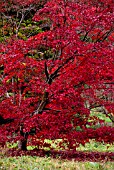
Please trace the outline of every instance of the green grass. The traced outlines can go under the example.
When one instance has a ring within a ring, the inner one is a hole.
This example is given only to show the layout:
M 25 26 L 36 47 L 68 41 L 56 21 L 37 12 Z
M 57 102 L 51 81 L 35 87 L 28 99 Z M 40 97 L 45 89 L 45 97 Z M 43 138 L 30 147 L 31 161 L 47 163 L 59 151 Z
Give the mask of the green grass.
M 72 160 L 72 161 L 63 160 L 57 159 L 47 158 L 35 157 L 27 156 L 23 156 L 21 157 L 5 157 L 0 160 L 0 170 L 113 170 L 114 168 L 114 162 L 76 162 Z
M 44 157 L 30 156 L 12 157 L 6 157 L 5 154 L 5 148 L 0 154 L 1 157 L 0 162 L 0 170 L 113 170 L 114 168 L 114 162 L 108 162 L 105 160 L 104 160 L 100 162 L 79 162 L 72 160 L 73 161 L 63 160 L 58 159 L 60 158 L 54 159 L 53 159 L 49 157 Z M 88 142 L 85 146 L 85 147 L 81 145 L 77 149 L 77 150 L 84 151 L 92 151 L 105 152 L 109 151 L 110 152 L 114 152 L 114 147 L 113 145 L 105 144 L 106 145 L 93 141 L 95 140 L 91 140 L 89 144 Z M 28 149 L 34 149 L 30 146 L 28 146 Z M 56 145 L 55 146 L 56 148 Z M 7 152 L 7 149 L 6 150 Z
M 97 142 L 94 140 L 90 140 L 90 142 L 85 144 L 85 146 L 84 146 L 80 144 L 79 147 L 76 148 L 77 151 L 88 151 L 92 152 L 90 151 L 105 152 L 114 152 L 114 145 L 112 144 L 108 144 Z M 45 142 L 52 145 L 51 146 L 51 147 L 56 150 L 60 150 L 61 149 L 58 144 L 63 140 L 61 139 L 57 139 L 59 140 L 52 141 L 48 139 L 45 139 Z M 8 142 L 7 147 L 10 148 L 17 148 L 17 143 L 11 144 L 11 146 Z M 27 146 L 27 147 L 28 150 L 32 150 L 38 147 L 32 146 Z M 50 148 L 46 147 L 45 147 L 42 149 L 49 150 L 50 150 Z
M 94 140 L 90 140 L 90 142 L 85 144 L 85 146 L 84 146 L 80 144 L 79 147 L 76 148 L 77 151 L 89 151 L 92 152 L 90 151 L 105 152 L 114 152 L 114 145 L 112 144 L 106 144 L 98 142 L 97 142 Z M 62 140 L 58 140 L 58 141 L 57 143 L 57 140 L 54 140 L 56 141 L 52 143 L 52 141 L 50 140 L 46 140 L 45 139 L 46 143 L 50 143 L 52 147 L 53 148 L 57 150 L 61 149 L 58 147 L 58 143 L 59 142 Z M 28 149 L 31 150 L 32 148 L 31 146 L 28 146 Z M 48 149 L 50 148 L 45 148 Z M 33 148 L 34 149 L 34 146 Z
M 101 120 L 104 120 L 104 122 L 109 123 L 111 123 L 112 122 L 109 117 L 108 117 L 104 114 L 99 112 L 98 113 L 96 109 L 92 109 L 91 112 L 90 117 L 91 117 L 95 116 Z
M 114 145 L 112 144 L 106 144 L 98 142 L 93 141 L 95 140 L 90 140 L 90 143 L 86 143 L 85 146 L 82 146 L 80 143 L 80 146 L 75 150 L 82 151 L 89 151 L 92 152 L 90 151 L 104 152 L 114 152 Z

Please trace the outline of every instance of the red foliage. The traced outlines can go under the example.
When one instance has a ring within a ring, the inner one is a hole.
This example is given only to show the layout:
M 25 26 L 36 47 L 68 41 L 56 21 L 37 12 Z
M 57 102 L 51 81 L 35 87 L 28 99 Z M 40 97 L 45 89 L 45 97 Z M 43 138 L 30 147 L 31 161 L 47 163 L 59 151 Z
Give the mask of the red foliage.
M 113 96 L 109 101 L 105 100 L 108 95 L 113 95 L 114 75 L 114 66 L 113 68 L 114 58 L 113 56 L 114 52 L 114 45 L 112 40 L 114 25 L 113 26 L 114 16 L 114 12 L 111 0 L 94 3 L 94 1 L 83 1 L 79 2 L 60 0 L 50 0 L 39 10 L 34 15 L 33 20 L 37 21 L 44 20 L 43 22 L 50 25 L 50 30 L 43 32 L 31 37 L 26 41 L 13 38 L 5 43 L 1 43 L 0 50 L 0 67 L 2 71 L 0 77 L 0 115 L 5 119 L 13 119 L 14 121 L 9 122 L 0 126 L 0 132 L 1 138 L 0 143 L 3 144 L 7 142 L 14 142 L 28 135 L 32 144 L 44 146 L 44 139 L 63 139 L 63 143 L 65 142 L 69 149 L 74 149 L 80 143 L 84 144 L 90 139 L 94 138 L 99 141 L 109 142 L 112 143 L 114 139 L 114 128 L 110 127 L 105 127 L 94 129 L 91 127 L 99 121 L 96 118 L 93 123 L 89 121 L 90 110 L 85 103 L 88 102 L 90 107 L 96 103 L 103 106 L 113 114 Z M 43 55 L 38 58 L 30 57 L 29 54 L 32 50 L 37 50 L 37 52 L 41 52 Z M 32 2 L 39 3 L 39 1 L 25 1 L 31 4 Z M 46 52 L 49 51 L 48 56 L 45 56 L 44 52 Z M 20 0 L 15 2 L 17 3 L 24 2 Z M 34 129 L 34 136 L 31 135 Z
M 68 160 L 72 160 L 72 159 L 76 161 L 89 161 L 93 162 L 106 161 L 104 162 L 109 161 L 113 161 L 114 157 L 114 153 L 112 152 L 89 152 L 73 151 L 55 151 L 57 150 L 48 151 L 35 149 L 31 151 L 25 151 L 27 152 L 20 151 L 13 149 L 11 149 L 6 152 L 7 157 L 8 156 L 20 156 L 24 155 L 37 156 L 43 157 L 47 155 L 48 156 L 53 157 L 51 158 L 56 158 Z

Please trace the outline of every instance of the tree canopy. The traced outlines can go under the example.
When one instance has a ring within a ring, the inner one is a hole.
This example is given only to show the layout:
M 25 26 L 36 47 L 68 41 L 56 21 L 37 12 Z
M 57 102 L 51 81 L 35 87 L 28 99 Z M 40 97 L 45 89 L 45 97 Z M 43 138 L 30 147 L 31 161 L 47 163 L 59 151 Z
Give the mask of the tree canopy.
M 89 139 L 93 139 L 100 141 L 112 143 L 114 139 L 114 128 L 110 126 L 95 126 L 99 123 L 104 122 L 96 116 L 90 117 L 90 110 L 98 106 L 103 107 L 105 115 L 110 118 L 113 123 L 114 121 L 113 115 L 114 111 L 114 73 L 114 41 L 114 9 L 113 0 L 99 0 L 101 1 L 94 0 L 90 1 L 86 0 L 77 1 L 73 0 L 51 0 L 47 1 L 33 0 L 27 1 L 23 0 L 7 0 L 2 2 L 0 9 L 1 13 L 1 17 L 2 39 L 0 45 L 0 137 L 1 135 L 0 144 L 4 145 L 7 142 L 25 141 L 21 149 L 26 149 L 27 142 L 40 147 L 47 146 L 45 139 L 62 139 L 59 144 L 60 147 L 71 149 L 75 149 L 80 143 L 84 145 Z M 24 23 L 30 22 L 27 26 Z

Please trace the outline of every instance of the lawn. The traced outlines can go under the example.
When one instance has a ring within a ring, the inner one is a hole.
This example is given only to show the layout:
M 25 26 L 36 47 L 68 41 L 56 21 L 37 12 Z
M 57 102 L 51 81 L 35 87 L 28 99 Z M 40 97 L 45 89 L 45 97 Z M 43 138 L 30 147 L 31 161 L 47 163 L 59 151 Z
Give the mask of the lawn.
M 49 157 L 48 158 L 44 157 L 45 158 L 33 156 L 22 156 L 20 157 L 5 157 L 0 160 L 0 169 L 3 170 L 113 170 L 114 168 L 114 162 L 104 162 L 106 161 L 98 162 L 79 162 L 72 160 L 72 161 L 56 159 L 53 159 Z
M 49 157 L 48 158 L 44 157 L 45 158 L 34 156 L 23 156 L 19 157 L 5 157 L 0 160 L 0 169 L 3 170 L 59 170 L 57 169 L 66 170 L 113 170 L 114 168 L 114 162 L 106 162 L 105 160 L 100 162 L 79 162 L 72 160 L 72 161 L 56 159 L 53 159 Z
M 62 160 L 59 156 L 54 159 L 54 158 L 46 156 L 45 157 L 33 156 L 28 155 L 24 156 L 20 156 L 8 157 L 5 155 L 5 150 L 8 150 L 6 149 L 2 149 L 0 155 L 1 159 L 0 160 L 0 170 L 113 170 L 114 168 L 114 162 L 112 161 L 107 161 L 107 158 L 101 161 L 95 162 L 92 159 L 88 161 L 77 161 L 73 159 L 69 160 L 63 159 Z M 94 140 L 89 143 L 86 144 L 85 147 L 81 145 L 77 148 L 77 152 L 82 152 L 80 151 L 86 152 L 90 152 L 88 153 L 95 152 L 102 152 L 106 153 L 107 152 L 109 153 L 114 152 L 114 146 L 112 145 L 107 144 L 103 144 L 96 142 Z M 30 150 L 33 148 L 29 146 L 28 145 L 28 149 Z

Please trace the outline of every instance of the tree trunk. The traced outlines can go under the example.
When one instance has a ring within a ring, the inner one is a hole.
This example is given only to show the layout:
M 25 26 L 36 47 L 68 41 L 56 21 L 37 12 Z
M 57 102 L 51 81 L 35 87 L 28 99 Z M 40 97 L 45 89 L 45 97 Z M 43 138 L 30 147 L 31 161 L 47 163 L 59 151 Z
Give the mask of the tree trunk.
M 27 138 L 24 138 L 18 141 L 18 149 L 21 150 L 26 151 L 27 149 Z
M 20 127 L 20 134 L 22 137 L 18 142 L 18 149 L 21 150 L 26 151 L 27 149 L 27 142 L 29 134 L 28 132 L 23 132 L 23 124 L 21 124 Z

